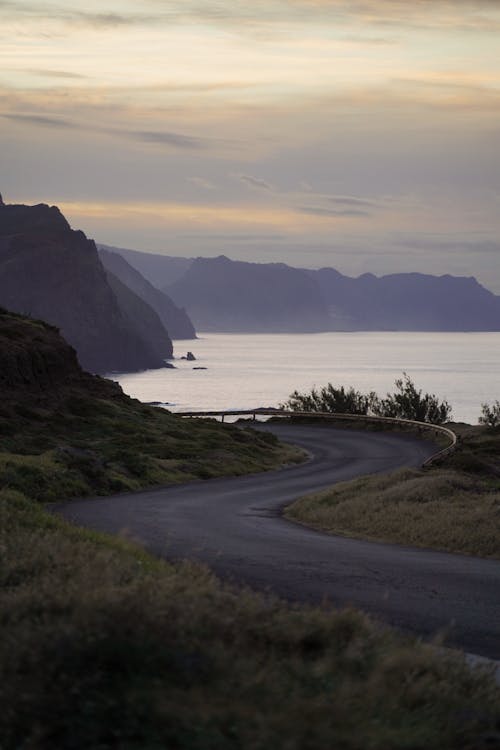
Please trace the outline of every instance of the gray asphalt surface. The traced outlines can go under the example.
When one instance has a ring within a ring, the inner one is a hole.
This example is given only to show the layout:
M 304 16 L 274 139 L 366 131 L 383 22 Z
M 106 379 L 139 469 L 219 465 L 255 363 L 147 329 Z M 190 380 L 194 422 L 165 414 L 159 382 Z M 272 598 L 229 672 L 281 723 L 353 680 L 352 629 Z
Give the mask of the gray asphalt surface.
M 404 435 L 336 429 L 328 426 L 273 425 L 260 425 L 286 441 L 303 446 L 313 455 L 310 461 L 297 467 L 232 479 L 212 480 L 107 497 L 72 501 L 54 506 L 54 510 L 78 525 L 112 533 L 125 533 L 155 554 L 170 559 L 191 558 L 208 564 L 220 577 L 270 591 L 293 601 L 319 602 L 326 599 L 336 606 L 354 605 L 389 624 L 428 637 L 443 631 L 447 632 L 446 644 L 495 659 L 500 658 L 500 562 L 469 557 L 332 536 L 303 527 L 279 517 L 281 509 L 299 496 L 360 475 L 419 465 L 437 449 L 433 444 Z

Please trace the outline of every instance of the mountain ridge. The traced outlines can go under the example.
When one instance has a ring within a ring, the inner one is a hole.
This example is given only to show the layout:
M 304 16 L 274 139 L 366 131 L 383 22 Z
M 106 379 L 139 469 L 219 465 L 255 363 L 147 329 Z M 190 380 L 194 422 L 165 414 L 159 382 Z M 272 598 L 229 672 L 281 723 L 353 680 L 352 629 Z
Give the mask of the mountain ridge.
M 474 276 L 435 275 L 421 272 L 396 273 L 377 276 L 370 272 L 352 278 L 331 267 L 316 269 L 295 268 L 284 263 L 253 263 L 232 260 L 225 255 L 209 258 L 185 259 L 189 264 L 184 274 L 162 288 L 179 304 L 186 307 L 199 330 L 227 332 L 303 332 L 316 330 L 343 331 L 500 331 L 500 297 L 484 287 Z M 297 288 L 289 288 L 289 297 L 278 311 L 280 290 L 287 286 L 286 274 L 293 272 L 309 278 L 313 285 L 304 299 Z M 253 270 L 244 282 L 237 272 L 239 264 L 246 264 L 247 270 Z M 263 306 L 259 288 L 268 290 L 269 299 Z M 130 251 L 129 262 L 133 265 L 135 256 L 147 256 L 139 251 Z M 248 301 L 249 291 L 253 287 L 255 291 L 254 301 Z M 314 303 L 307 307 L 313 289 Z M 168 256 L 163 256 L 167 267 L 169 261 Z M 302 313 L 302 324 L 296 320 Z M 243 304 L 248 314 L 243 315 Z M 141 264 L 148 263 L 141 257 Z

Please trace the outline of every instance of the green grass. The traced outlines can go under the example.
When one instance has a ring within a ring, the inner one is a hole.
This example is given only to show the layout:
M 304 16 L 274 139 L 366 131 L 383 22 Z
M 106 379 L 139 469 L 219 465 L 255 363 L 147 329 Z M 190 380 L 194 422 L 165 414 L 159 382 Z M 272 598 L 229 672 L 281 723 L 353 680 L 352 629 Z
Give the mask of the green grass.
M 471 671 L 459 656 L 438 656 L 435 649 L 377 626 L 358 612 L 293 607 L 277 600 L 221 585 L 205 568 L 189 564 L 171 565 L 153 558 L 127 542 L 73 528 L 44 512 L 42 507 L 13 490 L 0 491 L 2 565 L 0 569 L 0 745 L 2 749 L 173 748 L 190 750 L 351 749 L 391 750 L 397 748 L 479 748 L 499 738 L 500 692 L 484 670 Z
M 134 490 L 151 485 L 269 470 L 285 464 L 304 460 L 302 451 L 279 443 L 273 435 L 229 425 L 223 427 L 213 420 L 185 420 L 166 412 L 123 397 L 112 400 L 70 393 L 55 405 L 3 404 L 0 408 L 0 486 L 16 489 L 40 501 L 52 501 L 71 497 Z
M 485 557 L 500 558 L 500 429 L 461 426 L 456 428 L 461 438 L 458 450 L 440 465 L 427 470 L 407 469 L 384 475 L 375 475 L 339 484 L 325 491 L 302 498 L 286 509 L 286 517 L 331 533 L 403 544 L 426 547 Z
M 208 421 L 187 421 L 127 398 L 109 382 L 82 374 L 55 330 L 41 323 L 3 314 L 2 376 L 5 386 L 0 405 L 0 750 L 270 750 L 325 750 L 329 748 L 381 750 L 446 750 L 491 747 L 499 741 L 500 691 L 485 669 L 470 670 L 459 655 L 444 656 L 434 648 L 379 626 L 357 612 L 293 607 L 278 600 L 222 585 L 206 568 L 191 564 L 172 565 L 152 557 L 129 542 L 73 527 L 45 512 L 42 503 L 77 496 L 103 494 L 164 483 L 268 469 L 303 458 L 299 451 L 279 444 L 273 436 Z

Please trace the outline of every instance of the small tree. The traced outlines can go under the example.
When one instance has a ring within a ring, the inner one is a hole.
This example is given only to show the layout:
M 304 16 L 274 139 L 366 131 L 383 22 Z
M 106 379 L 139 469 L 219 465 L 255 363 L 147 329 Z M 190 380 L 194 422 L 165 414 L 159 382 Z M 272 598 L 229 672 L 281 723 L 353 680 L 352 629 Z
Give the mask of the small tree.
M 481 414 L 478 420 L 479 424 L 485 425 L 489 427 L 494 428 L 500 426 L 500 401 L 496 400 L 491 406 L 487 403 L 481 403 Z
M 281 407 L 295 411 L 340 413 L 365 415 L 375 413 L 378 407 L 378 396 L 373 392 L 363 394 L 352 387 L 346 388 L 342 386 L 338 388 L 330 383 L 318 390 L 314 388 L 308 393 L 300 393 L 295 390 Z
M 387 394 L 387 397 L 379 402 L 379 415 L 381 416 L 425 422 L 436 424 L 442 424 L 451 418 L 452 406 L 444 399 L 441 403 L 435 394 L 422 394 L 422 390 L 417 390 L 413 382 L 405 371 L 403 377 L 395 381 L 396 392 L 392 394 Z

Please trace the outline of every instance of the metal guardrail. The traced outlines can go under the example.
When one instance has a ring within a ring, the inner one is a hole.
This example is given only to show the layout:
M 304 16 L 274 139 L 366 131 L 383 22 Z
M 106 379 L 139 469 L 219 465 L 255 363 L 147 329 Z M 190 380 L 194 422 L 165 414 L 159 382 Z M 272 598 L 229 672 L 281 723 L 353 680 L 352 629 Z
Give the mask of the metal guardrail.
M 292 418 L 303 418 L 312 419 L 319 418 L 333 421 L 337 420 L 341 421 L 366 422 L 377 424 L 395 425 L 415 429 L 419 432 L 429 431 L 446 436 L 450 440 L 450 444 L 429 457 L 422 465 L 425 468 L 443 459 L 455 451 L 458 441 L 457 435 L 449 428 L 429 423 L 395 418 L 337 413 L 333 414 L 329 412 L 303 412 L 261 407 L 247 410 L 222 410 L 204 411 L 176 412 L 179 417 L 220 417 L 223 423 L 226 416 L 251 416 L 254 422 L 257 416 L 268 416 Z

